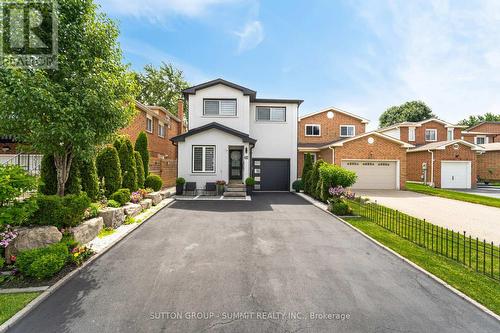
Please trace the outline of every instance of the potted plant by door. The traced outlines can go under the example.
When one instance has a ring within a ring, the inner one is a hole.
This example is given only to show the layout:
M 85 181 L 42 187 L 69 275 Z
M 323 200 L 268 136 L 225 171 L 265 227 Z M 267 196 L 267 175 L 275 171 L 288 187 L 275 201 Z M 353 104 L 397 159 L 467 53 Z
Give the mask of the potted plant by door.
M 224 180 L 217 180 L 216 183 L 216 187 L 217 195 L 222 195 L 224 194 L 225 184 L 226 186 L 226 181 Z
M 181 195 L 183 194 L 184 186 L 185 182 L 186 182 L 184 178 L 180 177 L 178 178 L 176 178 L 176 195 Z
M 246 187 L 246 191 L 247 195 L 251 195 L 253 191 L 255 183 L 255 181 L 253 177 L 248 177 L 247 179 L 246 177 L 245 183 Z

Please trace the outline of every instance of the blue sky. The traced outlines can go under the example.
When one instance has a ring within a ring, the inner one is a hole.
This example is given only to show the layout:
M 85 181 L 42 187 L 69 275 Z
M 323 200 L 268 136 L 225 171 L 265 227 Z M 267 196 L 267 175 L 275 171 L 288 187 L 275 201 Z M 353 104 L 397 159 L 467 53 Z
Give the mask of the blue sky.
M 500 113 L 500 1 L 493 0 L 475 1 L 442 0 L 412 1 L 368 0 L 350 1 L 320 0 L 300 1 L 288 0 L 97 0 L 108 15 L 118 21 L 121 31 L 120 39 L 126 62 L 130 63 L 133 69 L 140 70 L 148 63 L 158 65 L 161 61 L 170 62 L 182 70 L 190 83 L 195 84 L 221 77 L 257 91 L 259 97 L 296 98 L 306 100 L 301 107 L 301 114 L 314 112 L 332 105 L 371 119 L 371 129 L 377 126 L 379 116 L 387 107 L 413 99 L 424 100 L 441 119 L 454 122 L 469 115 L 489 112 Z

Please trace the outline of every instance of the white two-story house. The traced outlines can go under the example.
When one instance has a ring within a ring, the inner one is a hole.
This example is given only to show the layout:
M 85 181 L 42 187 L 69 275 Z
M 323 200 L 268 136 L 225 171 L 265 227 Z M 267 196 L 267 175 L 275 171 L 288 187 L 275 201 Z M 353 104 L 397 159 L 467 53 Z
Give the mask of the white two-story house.
M 289 191 L 293 182 L 297 176 L 297 125 L 298 109 L 303 100 L 275 99 L 259 99 L 255 91 L 221 79 L 211 81 L 194 86 L 183 91 L 189 112 L 188 116 L 189 130 L 171 139 L 178 147 L 178 176 L 185 178 L 187 182 L 195 182 L 198 189 L 204 188 L 206 184 L 222 180 L 233 183 L 243 183 L 247 177 L 254 177 L 256 182 L 255 191 Z

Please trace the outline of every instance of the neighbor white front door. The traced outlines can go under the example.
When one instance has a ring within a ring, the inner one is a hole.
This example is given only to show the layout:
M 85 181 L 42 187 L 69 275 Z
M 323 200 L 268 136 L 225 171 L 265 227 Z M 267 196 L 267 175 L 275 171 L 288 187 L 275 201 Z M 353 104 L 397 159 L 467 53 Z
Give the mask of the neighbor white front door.
M 441 188 L 471 188 L 471 161 L 441 161 Z

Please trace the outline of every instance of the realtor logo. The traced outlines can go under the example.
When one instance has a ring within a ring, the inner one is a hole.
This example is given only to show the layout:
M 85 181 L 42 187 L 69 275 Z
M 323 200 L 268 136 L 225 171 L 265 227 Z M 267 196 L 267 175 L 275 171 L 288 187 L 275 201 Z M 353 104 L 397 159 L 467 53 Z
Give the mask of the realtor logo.
M 34 68 L 57 69 L 57 17 L 56 12 L 57 4 L 55 0 L 40 0 L 6 1 L 0 0 L 0 66 L 9 67 Z

